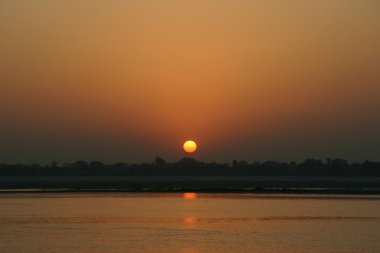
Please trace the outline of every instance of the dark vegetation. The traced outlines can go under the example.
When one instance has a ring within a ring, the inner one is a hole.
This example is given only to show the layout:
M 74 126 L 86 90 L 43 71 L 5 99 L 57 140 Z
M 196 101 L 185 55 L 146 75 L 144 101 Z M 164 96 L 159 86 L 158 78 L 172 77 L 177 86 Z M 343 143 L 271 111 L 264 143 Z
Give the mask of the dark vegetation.
M 119 176 L 145 176 L 177 175 L 180 176 L 273 176 L 291 176 L 346 177 L 380 177 L 380 162 L 367 161 L 360 163 L 350 163 L 342 159 L 331 159 L 329 158 L 325 161 L 309 159 L 299 163 L 293 162 L 280 162 L 272 161 L 248 163 L 248 162 L 235 160 L 230 163 L 202 162 L 189 158 L 184 158 L 175 162 L 167 162 L 160 157 L 156 157 L 153 163 L 129 164 L 125 163 L 105 164 L 98 161 L 87 162 L 81 161 L 59 164 L 53 161 L 50 165 L 33 164 L 29 165 L 23 164 L 0 164 L 0 176 Z

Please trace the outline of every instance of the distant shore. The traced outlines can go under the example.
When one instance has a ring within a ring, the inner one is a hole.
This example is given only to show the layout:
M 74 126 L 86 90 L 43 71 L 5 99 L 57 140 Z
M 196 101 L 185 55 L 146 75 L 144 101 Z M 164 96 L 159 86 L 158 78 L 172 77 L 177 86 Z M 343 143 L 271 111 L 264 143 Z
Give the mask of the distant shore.
M 318 177 L 296 176 L 75 176 L 2 176 L 0 179 L 0 193 L 36 192 L 195 192 L 226 193 L 299 193 L 348 194 L 380 194 L 380 177 Z
M 0 195 L 5 194 L 20 194 L 27 193 L 40 194 L 47 193 L 52 194 L 57 193 L 185 193 L 189 192 L 196 193 L 212 193 L 219 194 L 217 193 L 226 194 L 224 193 L 232 194 L 236 193 L 237 194 L 251 193 L 252 194 L 336 194 L 359 195 L 380 195 L 380 189 L 351 190 L 349 189 L 336 189 L 332 188 L 324 189 L 287 189 L 289 188 L 281 189 L 272 189 L 268 188 L 262 189 L 192 189 L 188 188 L 174 189 L 169 188 L 163 189 L 94 189 L 55 189 L 12 189 L 0 190 Z

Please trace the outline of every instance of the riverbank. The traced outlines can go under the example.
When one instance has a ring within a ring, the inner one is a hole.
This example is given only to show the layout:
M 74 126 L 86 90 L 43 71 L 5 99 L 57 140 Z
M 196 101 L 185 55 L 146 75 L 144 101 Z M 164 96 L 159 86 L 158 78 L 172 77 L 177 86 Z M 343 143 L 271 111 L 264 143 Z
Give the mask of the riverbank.
M 29 192 L 209 192 L 214 193 L 218 192 L 223 193 L 230 192 L 245 193 L 305 193 L 360 194 L 380 194 L 380 177 L 317 177 L 277 176 L 275 177 L 267 176 L 163 176 L 79 176 L 75 177 L 71 176 L 10 176 L 6 177 L 0 177 L 0 193 Z

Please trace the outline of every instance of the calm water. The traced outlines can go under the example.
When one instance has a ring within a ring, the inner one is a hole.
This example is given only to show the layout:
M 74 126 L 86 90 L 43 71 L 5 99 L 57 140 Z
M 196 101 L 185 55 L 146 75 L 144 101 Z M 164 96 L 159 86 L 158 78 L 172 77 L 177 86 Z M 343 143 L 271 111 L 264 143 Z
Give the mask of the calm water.
M 117 194 L 20 194 L 0 194 L 0 252 L 8 253 L 17 252 L 43 252 L 50 253 L 72 252 L 78 253 L 89 252 L 93 253 L 136 252 L 185 252 L 189 253 L 204 252 L 321 252 L 380 252 L 380 196 L 300 195 L 210 194 L 131 194 L 127 193 Z

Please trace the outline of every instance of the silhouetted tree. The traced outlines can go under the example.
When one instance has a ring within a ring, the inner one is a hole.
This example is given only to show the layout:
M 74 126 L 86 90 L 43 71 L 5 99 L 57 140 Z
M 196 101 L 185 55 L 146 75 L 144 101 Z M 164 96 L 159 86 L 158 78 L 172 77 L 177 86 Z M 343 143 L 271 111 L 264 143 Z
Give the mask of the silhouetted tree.
M 83 170 L 88 168 L 88 166 L 87 162 L 83 161 L 77 161 L 73 163 L 72 166 L 73 167 L 80 170 Z
M 104 163 L 103 163 L 99 161 L 92 161 L 89 163 L 89 167 L 92 169 L 98 169 L 96 170 L 104 169 L 105 167 Z
M 154 164 L 159 168 L 164 168 L 166 164 L 166 162 L 163 158 L 156 156 L 155 159 Z
M 232 167 L 233 169 L 237 169 L 238 167 L 238 161 L 237 160 L 233 160 L 232 163 Z

